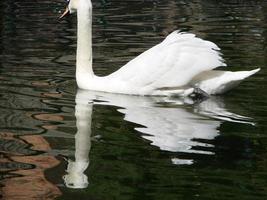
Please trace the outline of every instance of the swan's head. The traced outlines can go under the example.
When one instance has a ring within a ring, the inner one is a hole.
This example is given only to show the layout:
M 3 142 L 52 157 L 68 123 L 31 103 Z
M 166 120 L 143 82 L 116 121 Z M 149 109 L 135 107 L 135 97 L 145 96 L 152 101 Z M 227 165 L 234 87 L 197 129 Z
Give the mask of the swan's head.
M 61 16 L 59 17 L 60 19 L 68 15 L 69 14 L 75 13 L 77 11 L 79 3 L 79 0 L 66 0 L 68 4 L 65 10 Z
M 89 7 L 87 8 L 91 8 L 91 0 L 66 0 L 68 4 L 64 12 L 60 17 L 60 19 L 69 14 L 76 13 L 79 7 L 84 8 Z

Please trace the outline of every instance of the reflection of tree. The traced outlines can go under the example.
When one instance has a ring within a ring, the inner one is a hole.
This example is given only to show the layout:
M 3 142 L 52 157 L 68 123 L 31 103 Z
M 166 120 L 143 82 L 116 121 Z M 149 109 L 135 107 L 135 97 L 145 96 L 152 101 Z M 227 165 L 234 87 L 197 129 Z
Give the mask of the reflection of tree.
M 4 199 L 52 199 L 60 195 L 61 193 L 58 188 L 46 180 L 44 176 L 44 172 L 46 169 L 54 167 L 59 164 L 59 161 L 52 156 L 38 155 L 38 151 L 46 151 L 50 149 L 50 147 L 46 140 L 41 136 L 37 135 L 31 136 L 23 136 L 16 140 L 11 133 L 2 133 L 0 136 L 1 147 L 1 151 L 6 159 L 0 158 L 1 169 L 0 169 L 2 173 L 5 172 L 4 174 L 5 179 L 1 181 L 2 186 L 1 190 L 1 194 Z M 32 145 L 32 149 L 28 149 L 30 144 Z
M 37 125 L 42 123 L 32 118 L 35 108 L 40 111 L 40 109 L 44 108 L 44 104 L 40 101 L 40 97 L 34 89 L 50 85 L 50 84 L 35 77 L 37 76 L 46 76 L 42 72 L 45 68 L 38 68 L 43 65 L 47 67 L 51 66 L 49 59 L 56 55 L 55 53 L 57 45 L 55 42 L 56 34 L 56 28 L 47 23 L 49 18 L 57 19 L 56 16 L 51 16 L 51 8 L 46 4 L 51 2 L 24 0 L 26 1 L 18 1 L 4 0 L 0 2 L 0 60 L 1 92 L 0 109 L 1 115 L 0 119 L 1 123 L 0 138 L 1 148 L 0 167 L 1 176 L 6 179 L 1 180 L 1 195 L 6 199 L 51 199 L 61 195 L 59 189 L 47 180 L 44 174 L 45 170 L 56 166 L 60 162 L 53 156 L 45 155 L 41 152 L 51 150 L 50 146 L 44 137 L 40 135 L 30 135 L 39 133 L 45 129 L 56 128 L 48 125 L 43 127 Z M 39 114 L 40 120 L 44 120 L 49 115 Z M 53 121 L 54 114 L 48 119 Z M 53 21 L 58 24 L 57 20 Z

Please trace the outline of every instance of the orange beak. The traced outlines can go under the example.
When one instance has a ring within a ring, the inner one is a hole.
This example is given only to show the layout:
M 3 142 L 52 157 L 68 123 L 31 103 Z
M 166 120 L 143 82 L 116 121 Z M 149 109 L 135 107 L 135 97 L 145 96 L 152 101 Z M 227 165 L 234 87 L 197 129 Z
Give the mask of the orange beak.
M 64 12 L 59 18 L 60 19 L 61 19 L 70 13 L 68 6 L 67 6 Z

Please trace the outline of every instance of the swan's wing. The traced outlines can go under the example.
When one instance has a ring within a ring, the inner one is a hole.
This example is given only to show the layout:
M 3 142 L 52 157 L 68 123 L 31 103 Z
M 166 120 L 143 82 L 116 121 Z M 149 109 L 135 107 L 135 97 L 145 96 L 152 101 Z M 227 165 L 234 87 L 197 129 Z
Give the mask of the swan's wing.
M 211 42 L 197 38 L 194 34 L 184 33 L 177 31 L 175 31 L 168 36 L 164 41 L 143 53 L 131 61 L 114 73 L 110 75 L 110 78 L 114 78 L 123 82 L 125 81 L 129 84 L 138 87 L 162 88 L 163 87 L 177 87 L 186 85 L 194 76 L 204 71 L 211 70 L 219 66 L 226 66 L 220 55 L 218 46 Z

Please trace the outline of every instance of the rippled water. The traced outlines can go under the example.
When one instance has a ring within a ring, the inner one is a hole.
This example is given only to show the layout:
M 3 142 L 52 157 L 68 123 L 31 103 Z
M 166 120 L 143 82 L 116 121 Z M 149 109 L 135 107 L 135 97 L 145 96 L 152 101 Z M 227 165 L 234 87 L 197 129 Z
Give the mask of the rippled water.
M 249 79 L 233 91 L 221 97 L 216 97 L 200 102 L 194 102 L 189 99 L 177 99 L 138 97 L 81 91 L 77 89 L 75 81 L 76 16 L 58 22 L 59 11 L 65 7 L 65 1 L 1 0 L 0 5 L 0 137 L 0 166 L 1 196 L 5 199 L 172 199 L 267 199 L 267 139 L 266 130 L 267 119 L 266 68 L 266 46 L 267 2 L 263 0 L 233 0 L 229 1 L 201 0 L 130 1 L 120 0 L 94 1 L 94 69 L 97 74 L 104 75 L 112 72 L 135 56 L 162 40 L 169 32 L 178 29 L 192 32 L 216 43 L 220 46 L 230 70 L 248 70 L 261 67 L 261 72 Z

